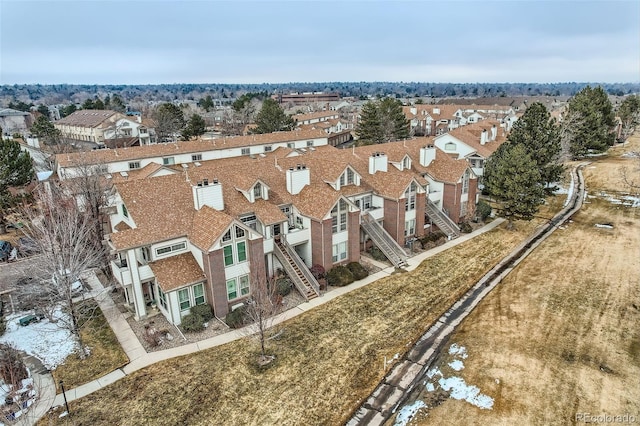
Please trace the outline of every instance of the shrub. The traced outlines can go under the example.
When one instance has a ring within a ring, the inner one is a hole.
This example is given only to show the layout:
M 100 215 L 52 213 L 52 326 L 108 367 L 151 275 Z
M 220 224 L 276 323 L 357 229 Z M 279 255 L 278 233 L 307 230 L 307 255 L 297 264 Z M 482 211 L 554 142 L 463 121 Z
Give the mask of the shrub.
M 462 222 L 459 227 L 461 232 L 464 233 L 468 233 L 472 232 L 472 228 L 470 224 L 467 222 Z
M 388 260 L 386 256 L 384 254 L 378 247 L 374 246 L 372 246 L 369 250 L 369 252 L 374 260 L 380 261 L 384 261 L 383 262 Z
M 481 200 L 477 203 L 476 208 L 476 215 L 483 221 L 485 221 L 487 217 L 489 217 L 492 211 L 492 209 L 490 205 L 484 201 Z
M 288 295 L 291 291 L 292 287 L 292 283 L 290 279 L 286 277 L 281 277 L 276 280 L 276 293 L 281 296 L 283 297 Z
M 193 314 L 201 316 L 204 322 L 207 322 L 214 318 L 212 307 L 208 304 L 200 304 L 202 305 L 198 305 L 191 307 L 190 312 Z
M 368 276 L 369 274 L 368 272 L 360 263 L 356 262 L 352 262 L 347 265 L 347 267 L 351 273 L 352 273 L 355 280 L 360 280 Z
M 182 318 L 181 327 L 187 332 L 195 332 L 200 331 L 204 329 L 204 322 L 203 318 L 199 315 L 191 313 Z
M 242 307 L 236 309 L 228 313 L 225 318 L 225 321 L 229 327 L 234 328 L 239 328 L 243 326 L 245 321 L 245 315 L 246 309 L 243 305 Z
M 310 268 L 310 271 L 314 277 L 318 280 L 325 278 L 326 274 L 326 270 L 325 269 L 322 265 L 316 264 Z
M 347 267 L 343 266 L 336 266 L 330 270 L 327 274 L 327 280 L 329 285 L 339 287 L 346 286 L 354 281 L 354 277 L 351 271 Z
M 446 236 L 445 235 L 442 231 L 437 231 L 424 235 L 424 236 L 420 238 L 420 242 L 424 245 L 423 246 L 430 242 L 436 242 L 442 238 Z

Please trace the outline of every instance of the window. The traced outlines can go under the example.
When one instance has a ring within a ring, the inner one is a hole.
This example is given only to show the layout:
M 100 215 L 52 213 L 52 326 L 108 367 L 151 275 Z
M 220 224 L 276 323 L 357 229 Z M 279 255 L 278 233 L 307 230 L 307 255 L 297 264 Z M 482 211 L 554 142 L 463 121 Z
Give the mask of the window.
M 296 228 L 303 229 L 303 218 L 299 216 L 296 216 Z
M 242 228 L 236 226 L 235 229 L 235 234 L 236 238 L 243 238 L 245 235 L 245 230 Z
M 230 229 L 223 235 L 222 239 L 222 243 L 223 242 L 231 241 L 231 229 Z
M 123 216 L 127 217 L 127 218 L 129 217 L 127 208 L 126 207 L 123 203 L 122 206 L 122 212 Z
M 202 161 L 202 154 L 194 154 L 191 156 L 192 160 L 193 161 Z
M 248 275 L 244 275 L 246 276 L 241 276 L 239 280 L 240 284 L 240 295 L 243 296 L 248 295 L 250 291 L 249 279 Z
M 362 205 L 364 210 L 367 210 L 371 208 L 372 198 L 371 194 L 367 196 L 363 197 L 362 201 Z
M 462 192 L 463 194 L 467 194 L 469 190 L 469 183 L 470 175 L 469 170 L 466 170 L 462 181 Z
M 129 169 L 131 170 L 135 169 L 139 169 L 140 167 L 140 162 L 138 161 L 134 161 L 136 162 L 129 162 Z
M 461 208 L 460 215 L 462 216 L 466 216 L 468 207 L 468 201 L 463 201 L 461 204 Z
M 256 230 L 257 228 L 257 220 L 255 215 L 251 215 L 240 218 L 241 222 L 245 223 L 246 225 L 252 229 Z
M 455 151 L 456 149 L 456 144 L 451 142 L 449 142 L 445 144 L 445 150 L 448 151 Z
M 163 159 L 163 165 L 171 165 L 175 164 L 175 160 L 174 157 L 166 157 L 164 158 Z
M 233 264 L 233 246 L 229 245 L 224 247 L 223 246 L 224 264 L 226 266 L 234 265 Z
M 409 157 L 407 156 L 404 157 L 402 165 L 403 165 L 403 170 L 406 169 L 410 169 L 411 166 L 410 161 L 411 161 Z
M 348 167 L 347 172 L 347 184 L 354 184 L 354 179 L 355 175 L 352 169 Z
M 404 235 L 405 237 L 410 236 L 415 234 L 415 219 L 411 219 L 411 220 L 405 222 L 405 226 Z
M 189 295 L 189 290 L 187 287 L 186 289 L 182 289 L 178 291 L 178 294 L 180 309 L 182 311 L 188 310 L 191 307 Z
M 287 148 L 292 149 L 293 149 L 295 148 L 295 144 L 290 142 L 291 143 L 287 143 Z
M 254 199 L 258 199 L 262 198 L 262 187 L 260 183 L 259 182 L 255 184 L 253 190 Z
M 158 256 L 169 253 L 182 250 L 186 248 L 186 244 L 185 242 L 181 242 L 181 243 L 174 244 L 170 246 L 161 247 L 156 249 L 156 255 Z
M 312 140 L 310 140 L 306 142 L 306 146 L 309 147 L 310 147 L 314 146 L 314 141 Z
M 416 197 L 417 185 L 413 182 L 412 182 L 405 192 L 405 200 L 406 198 L 405 205 L 405 211 L 414 210 L 415 208 Z
M 160 305 L 166 309 L 167 309 L 167 305 L 166 296 L 164 292 L 158 286 L 158 293 L 160 304 Z
M 236 279 L 235 278 L 233 279 L 227 280 L 226 284 L 227 290 L 227 296 L 229 301 L 238 298 Z
M 241 151 L 241 155 L 250 155 L 250 148 L 242 148 Z
M 246 242 L 242 241 L 243 242 L 239 242 L 236 244 L 237 252 L 238 262 L 243 262 L 247 260 L 246 249 Z
M 331 212 L 332 220 L 332 233 L 336 233 L 347 229 L 347 219 L 348 205 L 342 198 L 334 207 Z
M 205 304 L 204 287 L 202 283 L 201 283 L 192 287 L 193 291 L 195 305 Z
M 333 252 L 332 261 L 335 263 L 342 260 L 346 259 L 347 255 L 347 242 L 343 242 L 332 246 L 332 250 Z
M 272 146 L 264 146 L 264 152 L 268 152 L 272 151 Z

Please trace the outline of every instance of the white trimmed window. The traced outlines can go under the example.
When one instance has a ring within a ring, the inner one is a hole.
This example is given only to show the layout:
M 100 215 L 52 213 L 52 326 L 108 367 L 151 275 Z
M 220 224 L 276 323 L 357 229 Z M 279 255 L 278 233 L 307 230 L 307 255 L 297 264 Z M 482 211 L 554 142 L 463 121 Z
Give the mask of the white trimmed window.
M 254 185 L 253 190 L 254 199 L 258 199 L 262 198 L 262 186 L 259 181 Z
M 203 283 L 200 283 L 193 286 L 185 288 L 178 290 L 178 297 L 180 309 L 182 311 L 187 311 L 190 307 L 206 303 Z M 161 293 L 159 288 L 159 294 L 161 294 L 161 304 L 162 302 L 162 297 L 165 295 Z
M 191 307 L 189 295 L 189 290 L 190 289 L 186 288 L 178 291 L 178 295 L 180 310 L 183 311 L 187 310 Z
M 405 226 L 404 235 L 405 237 L 410 236 L 415 234 L 415 223 L 416 223 L 415 219 L 412 219 L 405 222 Z
M 241 155 L 250 155 L 250 148 L 242 148 L 241 151 Z
M 255 215 L 255 214 L 239 218 L 243 223 L 252 229 L 256 230 L 257 228 L 257 219 Z
M 348 206 L 346 202 L 341 198 L 338 203 L 334 207 L 331 212 L 332 222 L 332 233 L 336 233 L 347 230 L 347 220 Z
M 403 160 L 402 165 L 403 170 L 406 169 L 410 169 L 411 165 L 411 162 L 410 157 L 406 156 L 405 156 Z
M 343 260 L 346 259 L 347 255 L 347 242 L 343 242 L 332 246 L 332 259 L 333 263 L 335 263 Z
M 413 210 L 415 209 L 416 197 L 417 185 L 413 182 L 412 182 L 405 192 L 405 211 Z
M 129 162 L 129 164 L 128 165 L 130 170 L 139 169 L 140 169 L 140 163 L 139 161 L 135 161 L 133 162 Z
M 233 278 L 226 281 L 227 297 L 229 302 L 231 301 L 247 295 L 250 293 L 250 289 L 249 276 L 245 275 L 237 278 Z
M 156 248 L 156 256 L 160 256 L 166 254 L 186 249 L 186 243 L 184 242 L 180 242 L 182 243 L 177 243 L 169 246 L 159 247 L 161 248 Z
M 310 147 L 314 146 L 314 141 L 312 140 L 310 140 L 306 142 L 306 146 L 309 147 Z
M 163 165 L 174 165 L 175 163 L 175 158 L 173 157 L 166 157 L 164 158 L 163 159 Z
M 193 161 L 202 161 L 202 154 L 194 154 L 191 156 L 192 160 Z
M 272 146 L 268 145 L 269 146 L 264 146 L 264 152 L 268 152 L 272 151 Z
M 462 194 L 467 194 L 469 190 L 469 183 L 470 175 L 469 170 L 466 170 L 462 181 Z
M 166 297 L 165 293 L 163 292 L 161 288 L 158 287 L 158 293 L 160 304 L 164 309 L 168 309 Z
M 126 208 L 125 204 L 122 204 L 122 212 L 123 216 L 128 218 L 129 217 L 127 208 Z
M 234 234 L 233 243 L 222 247 L 224 264 L 225 266 L 229 266 L 247 261 L 247 243 L 245 239 L 245 230 L 237 226 L 236 225 Z M 227 241 L 231 241 L 231 230 L 229 230 L 223 238 L 223 242 L 228 237 Z

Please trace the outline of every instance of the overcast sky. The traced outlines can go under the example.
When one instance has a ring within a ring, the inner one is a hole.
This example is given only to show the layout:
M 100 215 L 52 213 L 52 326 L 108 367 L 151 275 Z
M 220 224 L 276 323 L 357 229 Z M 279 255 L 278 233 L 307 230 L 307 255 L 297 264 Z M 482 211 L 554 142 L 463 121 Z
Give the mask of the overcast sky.
M 60 1 L 0 0 L 0 84 L 29 83 L 145 84 L 166 83 L 262 83 L 334 81 L 517 82 L 640 82 L 640 1 L 460 1 L 241 1 L 125 1 L 115 0 Z

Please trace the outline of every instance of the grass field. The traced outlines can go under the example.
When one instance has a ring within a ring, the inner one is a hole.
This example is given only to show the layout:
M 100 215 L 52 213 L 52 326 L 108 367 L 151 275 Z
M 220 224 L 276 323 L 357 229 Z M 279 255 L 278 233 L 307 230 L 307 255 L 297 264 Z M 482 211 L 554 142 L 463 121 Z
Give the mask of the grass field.
M 94 306 L 95 310 L 89 309 L 92 314 L 89 319 L 80 318 L 81 333 L 84 344 L 88 347 L 91 353 L 89 357 L 81 360 L 77 355 L 72 355 L 67 358 L 64 363 L 51 372 L 58 387 L 59 381 L 63 380 L 66 388 L 70 389 L 91 381 L 125 365 L 129 360 L 120 345 L 115 335 L 106 320 L 100 309 Z
M 269 342 L 269 352 L 277 357 L 274 363 L 262 370 L 255 365 L 256 344 L 246 339 L 191 355 L 156 364 L 133 374 L 106 388 L 70 404 L 73 415 L 70 419 L 43 419 L 40 424 L 109 424 L 132 425 L 220 424 L 231 425 L 271 424 L 286 425 L 338 424 L 345 421 L 383 376 L 383 360 L 405 351 L 446 308 L 543 220 L 519 225 L 517 231 L 507 231 L 501 227 L 429 259 L 412 272 L 395 274 L 357 290 L 287 322 L 281 338 Z M 557 210 L 563 201 L 557 199 L 549 208 Z
M 629 191 L 621 182 L 620 169 L 634 162 L 619 155 L 624 151 L 640 151 L 640 138 L 635 137 L 628 146 L 615 149 L 607 158 L 599 159 L 585 169 L 587 190 L 594 195 L 566 227 L 556 232 L 510 274 L 478 307 L 465 321 L 449 341 L 466 347 L 468 354 L 464 369 L 456 374 L 496 400 L 492 410 L 482 410 L 466 402 L 447 398 L 437 398 L 434 392 L 423 392 L 420 397 L 429 408 L 420 410 L 411 424 L 447 425 L 454 424 L 575 424 L 578 412 L 596 415 L 635 415 L 636 421 L 640 420 L 640 274 L 640 209 L 614 205 L 596 195 Z M 452 373 L 448 365 L 452 357 L 445 353 L 437 364 L 446 373 Z M 604 223 L 613 224 L 613 229 L 595 227 Z

